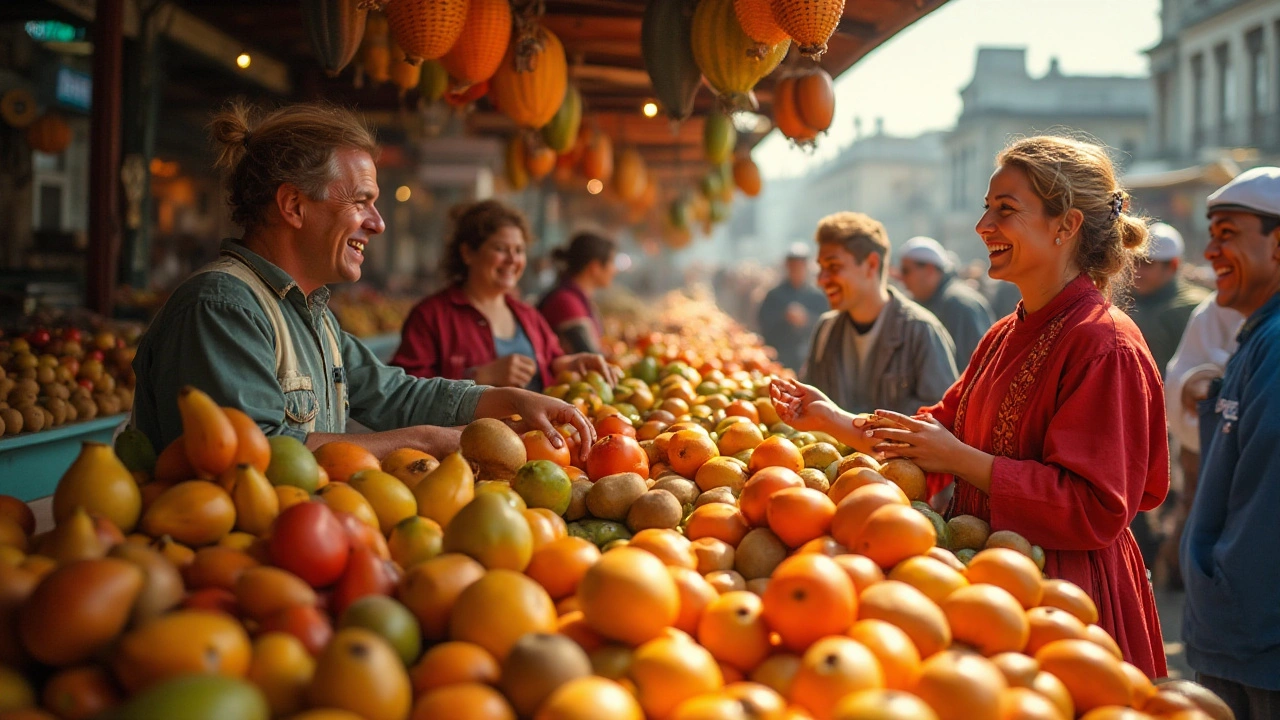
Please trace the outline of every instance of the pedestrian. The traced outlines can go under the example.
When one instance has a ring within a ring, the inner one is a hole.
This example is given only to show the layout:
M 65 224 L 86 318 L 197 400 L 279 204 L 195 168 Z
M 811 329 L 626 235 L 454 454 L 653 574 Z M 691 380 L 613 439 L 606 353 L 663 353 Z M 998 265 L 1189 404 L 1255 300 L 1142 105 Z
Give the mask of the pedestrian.
M 943 247 L 933 238 L 920 236 L 909 239 L 901 248 L 899 266 L 902 282 L 915 301 L 938 318 L 955 343 L 955 358 L 958 372 L 963 373 L 978 342 L 994 321 L 991 309 L 983 296 L 957 277 L 953 262 Z
M 1198 485 L 1181 542 L 1181 568 L 1186 590 L 1183 630 L 1187 661 L 1197 674 L 1197 681 L 1217 693 L 1241 720 L 1259 720 L 1280 717 L 1280 551 L 1280 452 L 1280 276 L 1280 167 L 1261 167 L 1246 171 L 1209 196 L 1207 203 L 1210 241 L 1203 254 L 1216 272 L 1217 304 L 1239 311 L 1246 319 L 1237 336 L 1239 347 L 1226 365 L 1224 377 L 1213 382 L 1199 408 L 1200 445 L 1203 454 Z
M 777 351 L 778 363 L 799 373 L 807 354 L 811 336 L 818 319 L 827 309 L 826 297 L 811 280 L 811 252 L 807 243 L 791 243 L 785 259 L 786 277 L 765 295 L 759 310 L 759 327 L 765 343 Z
M 557 248 L 551 255 L 560 268 L 558 284 L 538 303 L 538 310 L 554 330 L 563 348 L 570 353 L 587 352 L 598 353 L 602 351 L 603 328 L 599 312 L 594 303 L 595 294 L 611 285 L 617 272 L 617 243 L 610 239 L 590 232 L 576 233 L 565 248 Z

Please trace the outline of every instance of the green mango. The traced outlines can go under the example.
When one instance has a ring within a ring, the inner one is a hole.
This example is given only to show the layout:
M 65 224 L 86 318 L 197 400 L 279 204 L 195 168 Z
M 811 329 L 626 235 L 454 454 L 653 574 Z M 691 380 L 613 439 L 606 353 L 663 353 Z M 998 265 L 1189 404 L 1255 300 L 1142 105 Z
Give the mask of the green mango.
M 704 124 L 703 145 L 705 158 L 714 165 L 720 165 L 730 158 L 736 145 L 737 137 L 737 131 L 730 117 L 726 113 L 713 111 L 707 117 Z M 716 173 L 717 179 L 723 181 L 722 174 Z
M 115 454 L 130 472 L 144 472 L 149 474 L 153 472 L 157 458 L 157 453 L 149 438 L 139 430 L 132 428 L 126 428 L 116 439 L 114 445 Z
M 103 720 L 229 720 L 270 720 L 270 711 L 265 697 L 257 687 L 242 679 L 212 675 L 185 675 L 152 686 L 106 714 Z
M 550 121 L 541 130 L 542 138 L 548 147 L 560 154 L 566 153 L 572 150 L 578 139 L 582 113 L 582 100 L 580 92 L 574 85 L 570 84 L 560 107 Z

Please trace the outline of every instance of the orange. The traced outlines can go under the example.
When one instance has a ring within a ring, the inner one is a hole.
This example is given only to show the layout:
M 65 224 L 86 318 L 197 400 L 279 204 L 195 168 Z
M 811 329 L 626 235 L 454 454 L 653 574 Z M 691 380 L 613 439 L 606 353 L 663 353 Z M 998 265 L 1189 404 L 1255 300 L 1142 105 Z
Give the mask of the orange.
M 1110 705 L 1128 706 L 1132 704 L 1133 692 L 1119 660 L 1092 641 L 1080 639 L 1067 639 L 1052 642 L 1041 648 L 1035 656 L 1043 671 L 1056 676 L 1068 690 L 1077 713 L 1084 713 L 1095 708 Z
M 718 447 L 705 433 L 692 430 L 681 430 L 673 435 L 668 444 L 667 453 L 668 463 L 675 472 L 687 478 L 694 478 L 699 468 L 709 460 L 719 455 Z
M 35 532 L 36 523 L 34 514 L 30 507 L 24 502 L 15 497 L 7 495 L 0 495 L 0 518 L 6 518 L 14 522 L 22 531 L 24 535 L 29 536 Z
M 613 412 L 597 419 L 594 424 L 598 436 L 605 436 L 611 434 L 618 434 L 625 435 L 635 438 L 637 434 L 636 429 L 629 420 L 619 414 L 617 410 L 611 406 L 603 406 L 601 410 L 609 409 Z
M 774 571 L 762 598 L 764 618 L 774 632 L 778 633 L 784 646 L 794 651 L 803 651 L 819 638 L 842 633 L 849 628 L 856 616 L 857 600 L 852 581 L 834 560 L 823 555 L 805 554 L 793 556 L 783 561 Z
M 723 677 L 714 657 L 703 647 L 687 639 L 668 637 L 661 637 L 642 644 L 633 654 L 629 677 L 635 684 L 637 697 L 647 717 L 653 720 L 662 720 L 668 717 L 680 703 L 693 697 L 718 690 L 723 686 Z
M 745 672 L 753 671 L 770 653 L 770 631 L 763 617 L 763 604 L 759 596 L 745 591 L 731 591 L 716 597 L 705 608 L 696 630 L 696 636 L 699 643 L 708 649 L 716 659 Z
M 1085 638 L 1093 642 L 1119 660 L 1123 660 L 1123 654 L 1114 638 L 1102 628 L 1097 625 L 1090 625 L 1086 627 L 1086 633 Z
M 469 556 L 453 553 L 445 553 L 409 569 L 398 585 L 396 596 L 417 618 L 421 626 L 424 638 L 428 643 L 446 639 L 450 615 L 457 600 L 463 590 L 485 575 L 485 568 Z
M 685 535 L 692 540 L 707 538 L 713 538 L 736 547 L 751 528 L 746 517 L 738 507 L 727 503 L 714 502 L 695 508 L 688 518 L 685 528 Z
M 863 589 L 858 600 L 858 619 L 877 619 L 886 621 L 899 627 L 911 638 L 922 658 L 929 658 L 950 645 L 952 636 L 946 617 L 939 607 L 918 590 L 902 582 L 887 580 Z
M 766 508 L 766 518 L 770 529 L 791 548 L 796 548 L 827 533 L 831 525 L 836 508 L 834 503 L 822 492 L 807 487 L 799 488 L 785 488 L 771 495 Z
M 307 491 L 294 486 L 284 485 L 277 485 L 273 487 L 277 497 L 280 511 L 282 512 L 289 507 L 300 503 L 309 501 L 311 497 Z
M 896 484 L 881 475 L 873 469 L 861 466 L 856 466 L 840 474 L 828 490 L 828 494 L 832 501 L 838 504 L 855 490 L 868 485 L 890 485 L 901 490 Z M 905 492 L 901 496 L 906 499 Z
M 317 462 L 326 472 L 331 482 L 347 482 L 353 473 L 366 469 L 381 470 L 381 464 L 374 455 L 363 447 L 347 441 L 332 441 L 317 448 L 313 453 Z
M 593 630 L 587 624 L 581 611 L 576 609 L 562 613 L 558 619 L 557 626 L 558 632 L 573 640 L 589 654 L 606 645 L 606 640 Z
M 792 684 L 796 675 L 799 671 L 802 661 L 800 656 L 784 652 L 779 652 L 768 657 L 755 668 L 749 675 L 751 681 L 765 686 L 785 697 L 789 695 Z
M 796 553 L 814 553 L 823 554 L 833 558 L 847 553 L 848 549 L 829 535 L 824 535 L 806 542 L 796 549 Z
M 1014 596 L 1025 609 L 1039 605 L 1042 595 L 1042 577 L 1039 569 L 1033 560 L 1017 551 L 1006 548 L 990 548 L 977 553 L 970 561 L 966 570 L 966 576 L 972 584 L 985 583 L 995 585 L 1004 589 Z
M 866 619 L 855 622 L 846 634 L 863 645 L 876 656 L 884 676 L 884 687 L 897 690 L 909 690 L 914 687 L 919 675 L 921 661 L 919 652 L 909 636 L 903 630 L 888 622 L 874 619 Z
M 1039 664 L 1031 657 L 1019 652 L 998 653 L 988 659 L 1001 671 L 1010 687 L 1018 687 L 1031 688 L 1036 677 L 1039 673 Z
M 634 472 L 645 478 L 649 478 L 649 466 L 647 454 L 635 439 L 627 435 L 613 434 L 599 438 L 592 447 L 587 459 L 586 473 L 592 482 L 609 475 L 625 472 Z
M 918 589 L 933 601 L 940 604 L 950 595 L 957 590 L 969 586 L 969 582 L 964 575 L 946 564 L 927 555 L 923 555 L 906 559 L 894 567 L 888 574 L 888 579 L 902 581 Z
M 1030 687 L 1037 692 L 1049 699 L 1061 712 L 1064 717 L 1069 718 L 1075 717 L 1074 704 L 1070 693 L 1064 683 L 1055 676 L 1047 672 L 1040 671 L 1036 674 Z
M 1005 590 L 994 585 L 978 584 L 958 589 L 942 602 L 941 606 L 952 632 L 953 641 L 971 646 L 986 657 L 1005 652 L 1021 651 L 1027 642 L 1029 631 L 1028 620 L 1017 600 Z
M 1059 608 L 1068 611 L 1087 625 L 1098 623 L 1098 611 L 1095 603 L 1085 591 L 1069 581 L 1058 579 L 1048 579 L 1042 581 L 1042 594 L 1040 605 Z
M 644 714 L 636 698 L 621 685 L 611 680 L 593 675 L 569 681 L 552 693 L 534 715 L 534 720 L 597 720 L 604 717 L 613 720 L 644 720 Z
M 875 562 L 865 556 L 848 553 L 838 555 L 833 558 L 836 562 L 846 573 L 854 583 L 855 592 L 860 595 L 868 587 L 885 579 L 885 574 Z
M 484 648 L 500 662 L 519 638 L 529 632 L 553 632 L 556 627 L 557 616 L 554 603 L 541 585 L 521 573 L 509 570 L 496 569 L 487 571 L 484 576 L 470 585 L 459 595 L 449 618 L 449 632 L 452 639 L 472 642 Z
M 752 425 L 759 424 L 761 417 L 756 405 L 751 401 L 743 399 L 737 399 L 727 405 L 724 410 L 726 417 L 743 417 L 748 419 Z
M 1054 703 L 1042 695 L 1030 689 L 1021 687 L 1005 689 L 1000 698 L 1000 720 L 1069 720 Z
M 701 537 L 692 540 L 691 547 L 696 563 L 696 570 L 705 575 L 715 571 L 732 569 L 735 557 L 735 547 L 715 537 Z
M 773 494 L 785 488 L 805 488 L 804 480 L 797 474 L 799 470 L 783 467 L 767 467 L 753 473 L 744 486 L 738 498 L 738 504 L 751 526 L 762 526 L 766 521 L 768 503 Z
M 120 638 L 114 654 L 113 669 L 122 686 L 133 694 L 163 681 L 183 674 L 202 673 L 242 676 L 249 670 L 251 651 L 250 639 L 242 625 L 235 619 L 224 614 L 204 611 L 179 610 L 155 618 L 128 632 Z
M 532 430 L 522 434 L 520 438 L 525 447 L 527 460 L 547 460 L 561 466 L 571 465 L 572 459 L 568 443 L 564 443 L 558 448 L 553 447 L 547 436 L 541 430 Z
M 1130 663 L 1122 661 L 1121 667 L 1131 687 L 1135 706 L 1145 709 L 1145 704 L 1156 692 L 1156 687 L 1143 671 Z
M 305 703 L 307 687 L 311 681 L 315 670 L 315 662 L 301 641 L 292 635 L 281 632 L 267 632 L 257 637 L 253 644 L 250 666 L 245 677 L 262 691 L 274 716 L 288 716 L 301 710 Z
M 718 443 L 719 450 L 722 455 L 736 455 L 744 451 L 752 450 L 764 442 L 765 438 L 759 427 L 749 422 L 744 421 L 731 424 L 722 431 Z
M 855 540 L 847 546 L 854 552 L 865 555 L 873 560 L 883 568 L 889 568 L 910 557 L 924 554 L 936 544 L 937 536 L 934 526 L 923 514 L 908 506 L 889 504 L 872 511 Z
M 839 701 L 833 710 L 832 715 L 833 720 L 937 720 L 937 716 L 929 706 L 917 697 L 908 693 L 892 689 L 868 689 L 852 693 Z
M 948 650 L 931 657 L 922 665 L 920 678 L 913 692 L 930 706 L 941 720 L 1000 720 L 1000 698 L 1007 686 L 1002 674 L 991 662 L 978 655 Z
M 883 506 L 892 504 L 908 506 L 910 502 L 897 486 L 886 481 L 856 488 L 839 500 L 831 524 L 831 534 L 839 542 L 847 547 L 856 541 L 871 513 Z
M 673 626 L 691 635 L 697 632 L 698 624 L 707 605 L 719 595 L 718 591 L 712 586 L 695 569 L 669 566 L 668 569 L 677 586 L 680 597 L 680 607 L 678 616 Z
M 582 538 L 574 537 L 559 537 L 536 549 L 524 573 L 539 583 L 555 601 L 573 595 L 585 572 L 600 559 L 600 552 L 594 544 Z
M 1067 611 L 1050 607 L 1036 607 L 1026 611 L 1030 633 L 1023 652 L 1033 656 L 1042 647 L 1052 641 L 1064 639 L 1085 639 L 1087 634 L 1086 625 Z
M 774 435 L 766 439 L 754 448 L 748 467 L 749 472 L 753 474 L 767 467 L 781 467 L 797 473 L 804 468 L 804 461 L 800 451 L 792 441 L 779 435 Z
M 454 641 L 449 641 L 437 645 L 428 650 L 409 672 L 415 696 L 421 695 L 431 690 L 453 684 L 472 683 L 496 684 L 500 678 L 500 667 L 497 661 L 483 648 L 473 643 Z
M 696 560 L 693 554 L 690 540 L 674 530 L 655 528 L 648 528 L 637 533 L 629 540 L 629 547 L 636 548 L 650 552 L 668 566 L 673 567 L 696 568 Z
M 679 590 L 663 562 L 647 551 L 625 545 L 607 552 L 585 573 L 578 587 L 576 595 L 587 622 L 594 630 L 607 638 L 637 646 L 658 636 L 677 619 L 679 612 Z
M 659 420 L 648 420 L 641 425 L 636 431 L 636 436 L 637 440 L 642 441 L 653 440 L 667 428 L 668 424 Z
M 693 479 L 701 491 L 707 491 L 719 487 L 727 487 L 736 495 L 740 493 L 748 478 L 745 464 L 733 457 L 721 455 L 710 459 L 699 468 Z
M 1080 720 L 1155 720 L 1155 718 L 1147 713 L 1120 706 L 1105 706 L 1090 711 L 1081 715 Z
M 845 696 L 856 691 L 883 688 L 884 678 L 878 661 L 873 653 L 859 642 L 843 636 L 832 636 L 816 641 L 802 656 L 800 667 L 790 688 L 789 699 L 809 712 L 817 720 L 827 720 L 832 717 L 835 706 Z
M 61 720 L 88 720 L 99 715 L 105 710 L 118 704 L 121 698 L 114 681 L 104 668 L 93 665 L 62 669 L 47 680 L 41 694 L 42 706 L 57 715 Z
M 944 563 L 949 567 L 963 574 L 966 566 L 952 551 L 936 546 L 926 553 L 927 556 Z
M 449 685 L 431 690 L 422 695 L 414 704 L 410 720 L 433 720 L 447 717 L 453 720 L 515 720 L 516 714 L 502 694 L 492 687 L 478 683 L 470 682 Z
M 562 517 L 551 510 L 546 508 L 529 508 L 520 512 L 528 524 L 532 534 L 532 546 L 535 551 L 544 545 L 556 539 L 562 538 L 567 535 L 567 527 Z

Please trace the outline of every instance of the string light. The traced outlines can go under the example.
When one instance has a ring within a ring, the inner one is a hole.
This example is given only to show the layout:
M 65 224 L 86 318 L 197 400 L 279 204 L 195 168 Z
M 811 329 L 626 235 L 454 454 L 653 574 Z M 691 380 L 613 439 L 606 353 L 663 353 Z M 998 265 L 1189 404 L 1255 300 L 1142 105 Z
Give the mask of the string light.
M 587 190 L 590 194 L 595 195 L 601 193 L 603 189 L 603 182 L 598 179 L 592 179 L 587 182 Z
M 250 67 L 252 60 L 251 56 L 245 52 L 241 52 L 236 58 L 236 64 L 241 70 L 247 69 Z
M 395 197 L 398 202 L 407 202 L 411 196 L 411 189 L 407 186 L 401 185 L 403 186 L 398 187 L 395 193 Z
M 645 116 L 649 118 L 655 117 L 658 113 L 658 107 L 655 103 L 650 101 L 645 103 L 643 106 L 642 111 Z

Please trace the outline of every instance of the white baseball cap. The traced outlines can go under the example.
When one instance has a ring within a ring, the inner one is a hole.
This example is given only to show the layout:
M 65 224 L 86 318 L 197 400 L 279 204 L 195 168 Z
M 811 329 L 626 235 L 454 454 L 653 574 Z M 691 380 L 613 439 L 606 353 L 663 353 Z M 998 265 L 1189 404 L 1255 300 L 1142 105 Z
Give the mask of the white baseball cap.
M 1147 259 L 1153 262 L 1163 262 L 1181 258 L 1185 249 L 1184 241 L 1177 229 L 1163 222 L 1153 223 L 1148 229 L 1149 235 L 1149 241 Z
M 900 253 L 900 260 L 910 259 L 915 262 L 932 265 L 946 272 L 952 268 L 952 262 L 948 253 L 935 239 L 924 236 L 918 236 L 910 239 L 902 246 Z
M 1280 167 L 1264 167 L 1254 168 L 1242 173 L 1210 195 L 1207 200 L 1207 212 L 1211 213 L 1218 210 L 1233 210 L 1280 217 Z

